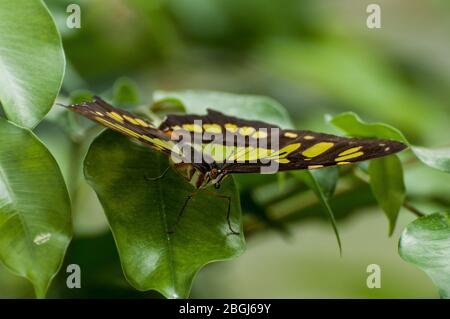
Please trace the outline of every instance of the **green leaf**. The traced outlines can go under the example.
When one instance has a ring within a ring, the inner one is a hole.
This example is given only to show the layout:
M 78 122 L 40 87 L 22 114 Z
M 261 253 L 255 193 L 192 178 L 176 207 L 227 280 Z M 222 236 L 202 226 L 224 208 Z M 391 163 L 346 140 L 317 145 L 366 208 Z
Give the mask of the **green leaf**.
M 415 265 L 427 273 L 437 287 L 442 298 L 450 299 L 450 212 L 432 214 L 419 218 L 408 225 L 401 236 L 399 244 L 399 255 L 406 261 Z
M 336 167 L 327 167 L 327 168 L 312 170 L 310 172 L 311 174 L 316 180 L 327 200 L 331 199 L 333 195 L 336 188 L 337 183 L 339 176 L 339 169 Z
M 155 91 L 153 99 L 156 106 L 165 102 L 178 103 L 184 106 L 186 113 L 203 114 L 209 108 L 228 114 L 226 115 L 236 116 L 242 118 L 263 121 L 273 124 L 278 125 L 283 128 L 291 128 L 293 125 L 286 110 L 276 101 L 268 97 L 248 95 L 238 95 L 234 94 L 210 91 L 179 91 L 175 92 Z
M 401 206 L 402 207 L 405 197 L 405 188 L 403 174 L 403 169 L 399 158 L 395 155 L 385 157 L 369 161 L 369 171 L 370 183 L 372 191 L 377 201 L 385 213 L 389 221 L 389 235 L 392 235 Z
M 327 121 L 335 126 L 347 134 L 351 136 L 371 138 L 381 138 L 400 141 L 404 143 L 409 144 L 406 138 L 400 131 L 393 127 L 386 124 L 380 123 L 368 123 L 361 120 L 355 113 L 351 112 L 345 112 L 333 117 L 327 115 Z
M 336 168 L 326 168 L 318 170 L 308 170 L 294 171 L 293 174 L 302 181 L 315 193 L 325 210 L 328 215 L 334 231 L 339 248 L 340 254 L 342 254 L 342 248 L 341 241 L 335 218 L 333 211 L 329 203 L 330 198 L 334 192 L 338 178 L 338 172 Z
M 147 181 L 145 177 L 159 177 L 169 165 L 166 157 L 146 147 L 141 147 L 126 137 L 108 130 L 102 134 L 93 142 L 85 160 L 85 176 L 98 195 L 110 224 L 118 249 L 125 276 L 134 287 L 140 290 L 155 289 L 167 297 L 187 297 L 193 280 L 196 274 L 204 265 L 213 261 L 229 259 L 240 255 L 244 250 L 245 245 L 242 230 L 239 197 L 232 178 L 225 180 L 219 194 L 231 197 L 231 212 L 230 221 L 233 230 L 239 231 L 240 235 L 231 234 L 227 219 L 228 200 L 211 195 L 216 190 L 200 191 L 188 204 L 178 223 L 176 221 L 183 206 L 189 195 L 195 191 L 193 187 L 171 169 L 164 177 L 154 181 Z
M 65 61 L 61 40 L 53 20 L 48 10 L 42 1 L 34 0 L 22 0 L 8 1 L 2 0 L 0 6 L 0 100 L 8 119 L 19 125 L 30 128 L 36 126 L 48 112 L 52 106 L 61 86 L 64 71 Z
M 135 106 L 140 103 L 139 90 L 135 82 L 128 78 L 120 78 L 114 83 L 113 90 L 113 104 L 119 107 L 129 108 Z
M 421 161 L 427 165 L 438 170 L 450 173 L 450 148 L 433 149 L 429 149 L 421 147 L 414 146 L 412 149 L 414 153 L 419 159 Z
M 67 247 L 71 238 L 71 225 L 70 202 L 66 186 L 57 164 L 53 157 L 40 141 L 29 131 L 0 118 L 0 260 L 12 271 L 18 275 L 27 278 L 33 283 L 37 296 L 41 298 L 45 296 L 48 286 L 60 267 Z

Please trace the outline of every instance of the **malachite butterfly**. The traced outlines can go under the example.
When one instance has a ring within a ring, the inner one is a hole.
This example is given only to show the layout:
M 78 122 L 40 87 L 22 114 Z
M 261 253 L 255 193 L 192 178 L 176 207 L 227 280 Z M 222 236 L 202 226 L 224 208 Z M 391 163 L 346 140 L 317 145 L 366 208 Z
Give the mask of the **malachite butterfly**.
M 223 178 L 234 173 L 271 173 L 279 171 L 314 169 L 338 165 L 346 165 L 390 155 L 404 150 L 407 146 L 400 142 L 391 140 L 351 138 L 309 131 L 285 129 L 263 122 L 228 116 L 220 112 L 209 109 L 206 115 L 195 115 L 191 114 L 179 115 L 171 114 L 157 127 L 148 121 L 129 112 L 112 106 L 100 98 L 96 96 L 93 101 L 68 106 L 68 108 L 90 119 L 140 142 L 168 156 L 172 167 L 198 190 L 213 184 L 218 189 Z

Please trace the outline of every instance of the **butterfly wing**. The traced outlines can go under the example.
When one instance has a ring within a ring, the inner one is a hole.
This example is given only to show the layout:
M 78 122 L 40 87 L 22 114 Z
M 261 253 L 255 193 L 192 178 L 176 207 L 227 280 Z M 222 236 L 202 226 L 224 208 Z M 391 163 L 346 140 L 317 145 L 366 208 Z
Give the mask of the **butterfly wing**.
M 190 134 L 196 149 L 201 150 L 206 157 L 213 159 L 220 168 L 230 173 L 241 173 L 260 172 L 262 166 L 269 166 L 272 161 L 276 162 L 280 171 L 303 169 L 314 169 L 328 166 L 345 165 L 389 155 L 401 151 L 407 147 L 403 143 L 390 140 L 349 138 L 309 131 L 291 130 L 284 130 L 274 125 L 259 121 L 251 121 L 225 115 L 216 111 L 208 110 L 207 115 L 169 115 L 159 128 L 169 135 L 182 131 Z M 204 133 L 218 134 L 222 139 L 214 140 Z M 223 138 L 227 133 L 241 138 L 235 139 Z M 198 138 L 194 138 L 197 132 Z
M 255 163 L 229 163 L 225 169 L 230 172 L 236 173 L 259 172 L 262 166 L 268 166 L 267 162 L 268 160 L 277 162 L 279 172 L 283 171 L 303 169 L 316 169 L 330 166 L 345 165 L 377 158 L 393 154 L 404 150 L 407 146 L 400 142 L 391 140 L 350 138 L 308 131 L 292 130 L 282 130 L 280 136 L 279 148 L 274 148 L 273 152 L 266 156 L 262 156 L 259 162 Z
M 124 110 L 113 107 L 99 97 L 95 97 L 93 101 L 66 106 L 70 109 L 96 122 L 127 136 L 138 140 L 144 144 L 177 160 L 186 162 L 184 153 L 180 145 L 172 141 L 170 137 L 156 127 L 151 123 Z

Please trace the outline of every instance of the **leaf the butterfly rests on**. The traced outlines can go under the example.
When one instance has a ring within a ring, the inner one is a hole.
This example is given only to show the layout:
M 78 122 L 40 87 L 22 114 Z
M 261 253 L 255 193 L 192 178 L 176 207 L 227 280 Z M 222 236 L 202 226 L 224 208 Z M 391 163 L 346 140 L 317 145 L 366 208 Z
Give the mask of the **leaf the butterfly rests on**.
M 202 188 L 212 184 L 218 185 L 227 174 L 236 173 L 258 173 L 265 167 L 275 162 L 279 171 L 306 169 L 316 169 L 329 166 L 344 165 L 377 158 L 398 152 L 406 148 L 405 144 L 393 140 L 348 138 L 321 133 L 297 130 L 284 130 L 275 125 L 228 116 L 216 111 L 208 110 L 207 115 L 168 115 L 165 121 L 158 127 L 123 110 L 115 108 L 97 97 L 94 101 L 69 106 L 69 108 L 101 124 L 139 141 L 167 155 L 179 160 L 174 166 L 179 172 L 197 188 Z M 187 147 L 192 152 L 188 154 L 184 151 Z

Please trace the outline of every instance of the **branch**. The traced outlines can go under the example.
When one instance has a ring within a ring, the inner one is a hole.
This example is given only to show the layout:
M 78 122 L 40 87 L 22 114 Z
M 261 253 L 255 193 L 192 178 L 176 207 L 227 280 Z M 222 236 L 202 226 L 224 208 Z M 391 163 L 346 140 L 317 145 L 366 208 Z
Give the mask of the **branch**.
M 422 212 L 413 206 L 406 202 L 404 202 L 403 205 L 403 207 L 410 211 L 412 213 L 419 217 L 422 217 L 426 215 L 426 214 Z

